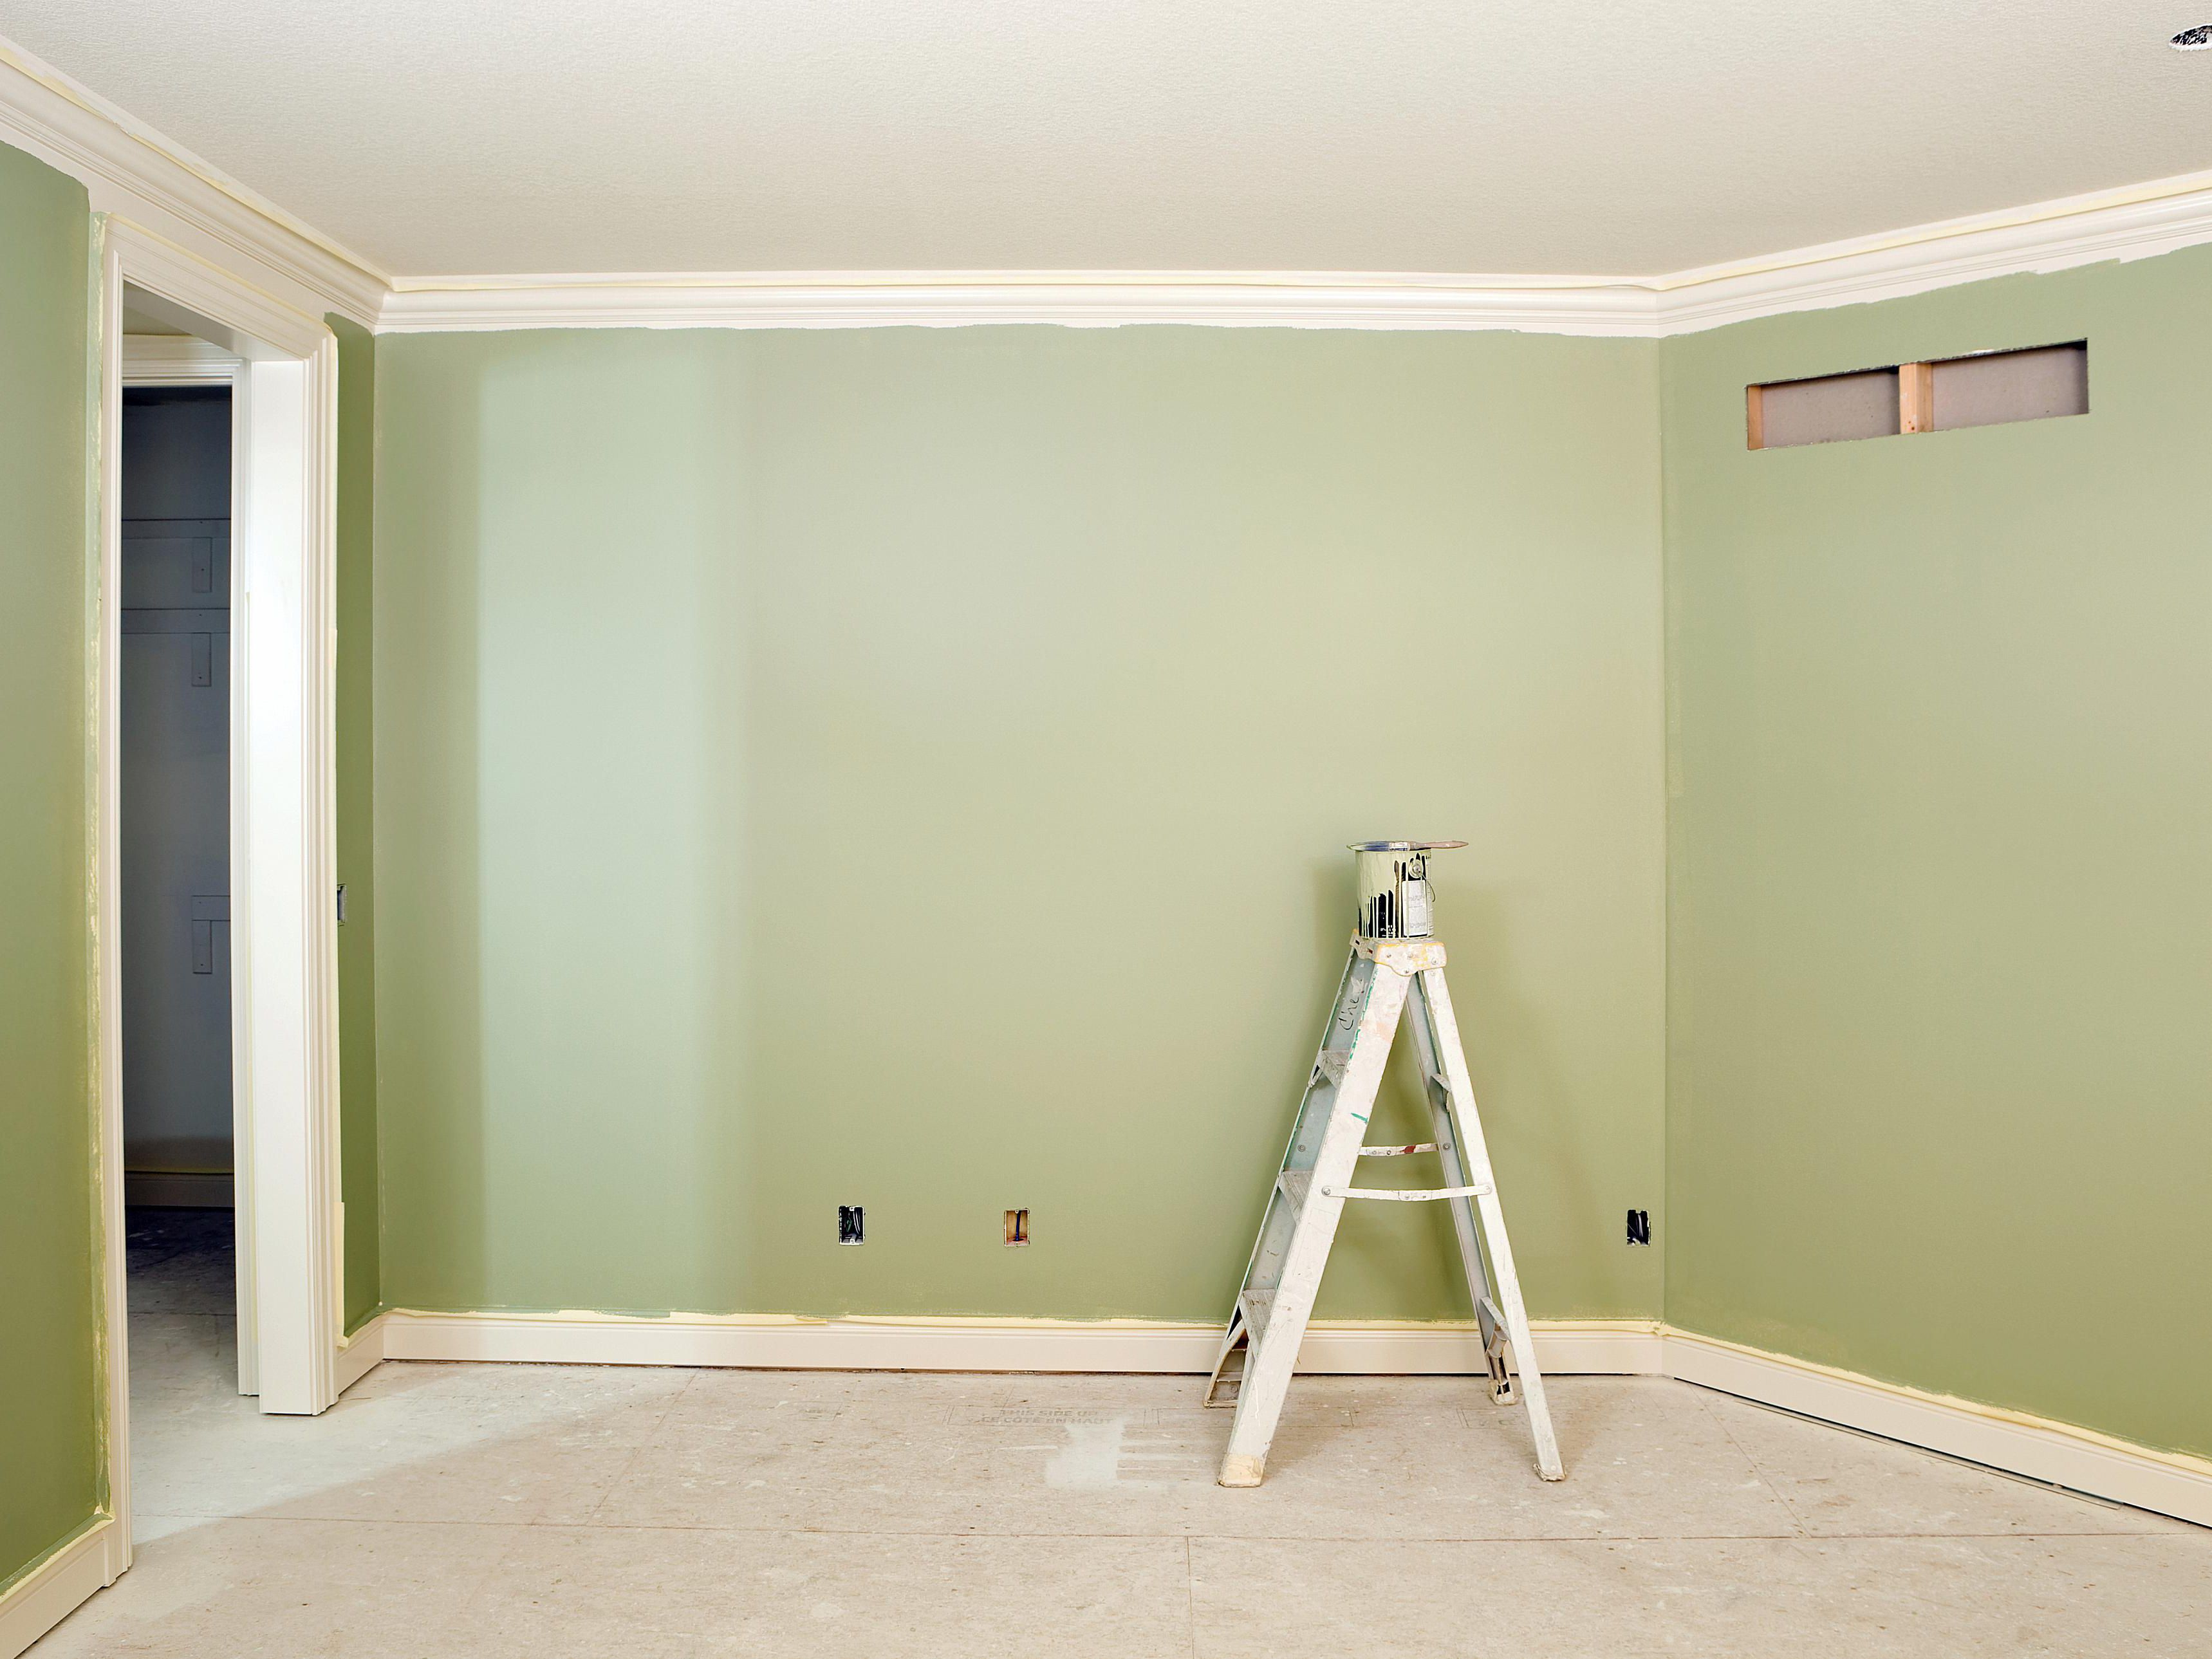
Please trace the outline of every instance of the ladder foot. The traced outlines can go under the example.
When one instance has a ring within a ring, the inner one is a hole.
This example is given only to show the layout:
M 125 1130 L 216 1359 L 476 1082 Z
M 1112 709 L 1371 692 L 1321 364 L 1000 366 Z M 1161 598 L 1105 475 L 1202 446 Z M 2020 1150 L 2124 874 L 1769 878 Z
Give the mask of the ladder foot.
M 1265 1457 L 1231 1454 L 1224 1456 L 1218 1479 L 1218 1485 L 1225 1487 L 1240 1488 L 1256 1487 L 1262 1484 Z
M 1504 1334 L 1501 1330 L 1496 1335 L 1486 1355 L 1488 1370 L 1486 1382 L 1488 1397 L 1494 1405 L 1504 1407 L 1519 1403 L 1522 1396 L 1516 1386 L 1515 1374 L 1508 1366 L 1505 1357 Z

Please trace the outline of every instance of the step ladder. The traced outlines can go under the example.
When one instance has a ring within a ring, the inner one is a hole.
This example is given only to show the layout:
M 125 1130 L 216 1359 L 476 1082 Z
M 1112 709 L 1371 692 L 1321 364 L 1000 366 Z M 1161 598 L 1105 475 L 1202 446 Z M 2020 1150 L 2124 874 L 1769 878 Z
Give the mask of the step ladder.
M 1499 1405 L 1525 1402 L 1539 1474 L 1554 1481 L 1564 1475 L 1445 977 L 1445 948 L 1432 938 L 1433 902 L 1426 878 L 1427 855 L 1464 842 L 1358 842 L 1359 927 L 1297 1113 L 1292 1134 L 1206 1393 L 1206 1405 L 1236 1409 L 1218 1482 L 1227 1487 L 1258 1486 L 1346 1201 L 1442 1202 L 1449 1205 L 1487 1361 L 1489 1397 Z M 1433 1140 L 1407 1146 L 1366 1146 L 1365 1131 L 1400 1021 L 1411 1003 L 1413 1038 L 1435 1126 Z M 1421 1189 L 1366 1188 L 1352 1184 L 1360 1158 L 1432 1156 L 1440 1162 L 1444 1184 Z M 1506 1364 L 1509 1343 L 1519 1378 Z

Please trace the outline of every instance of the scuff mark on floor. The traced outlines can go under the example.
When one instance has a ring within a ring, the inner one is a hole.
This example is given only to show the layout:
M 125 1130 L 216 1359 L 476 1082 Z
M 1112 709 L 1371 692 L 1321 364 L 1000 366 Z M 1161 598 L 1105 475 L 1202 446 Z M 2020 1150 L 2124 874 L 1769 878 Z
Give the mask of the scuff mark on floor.
M 1069 1423 L 1064 1425 L 1068 1442 L 1046 1463 L 1046 1483 L 1054 1488 L 1083 1490 L 1109 1488 L 1118 1484 L 1127 1419 L 1118 1416 L 1101 1423 Z

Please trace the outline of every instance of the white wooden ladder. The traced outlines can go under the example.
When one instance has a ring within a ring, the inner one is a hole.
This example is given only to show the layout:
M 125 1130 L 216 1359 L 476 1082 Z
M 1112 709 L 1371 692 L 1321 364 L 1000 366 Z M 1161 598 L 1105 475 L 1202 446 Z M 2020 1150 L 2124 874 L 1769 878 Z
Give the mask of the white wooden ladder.
M 1236 1408 L 1218 1480 L 1224 1487 L 1259 1485 L 1345 1202 L 1355 1200 L 1449 1203 L 1488 1365 L 1490 1395 L 1498 1405 L 1525 1401 L 1540 1475 L 1559 1480 L 1563 1474 L 1495 1185 L 1444 976 L 1445 949 L 1433 939 L 1356 939 L 1206 1396 L 1206 1405 Z M 1413 1034 L 1435 1125 L 1434 1140 L 1409 1146 L 1366 1146 L 1365 1131 L 1397 1028 L 1411 999 Z M 1363 1188 L 1351 1184 L 1360 1158 L 1433 1155 L 1441 1161 L 1445 1185 L 1425 1189 Z M 1517 1383 L 1505 1358 L 1508 1342 L 1518 1370 Z

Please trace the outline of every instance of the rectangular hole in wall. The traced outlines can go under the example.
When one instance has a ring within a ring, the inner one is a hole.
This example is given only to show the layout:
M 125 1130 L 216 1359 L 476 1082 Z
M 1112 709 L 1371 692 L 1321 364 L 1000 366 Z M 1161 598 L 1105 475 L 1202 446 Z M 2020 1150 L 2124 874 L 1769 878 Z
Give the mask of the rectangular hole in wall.
M 1029 1242 L 1029 1212 L 1026 1208 L 1009 1209 L 1005 1212 L 1005 1243 L 1009 1247 L 1026 1245 Z
M 1933 422 L 1937 430 L 2079 415 L 2088 412 L 2087 355 L 2085 341 L 2066 344 L 1954 359 L 1933 364 Z
M 1791 447 L 2085 414 L 2088 409 L 2087 344 L 2075 342 L 1747 386 L 1747 441 L 1750 449 Z
M 1761 409 L 1763 434 L 1753 447 L 1778 447 L 1895 434 L 1899 431 L 1899 371 L 1893 368 L 1776 384 L 1752 389 Z

